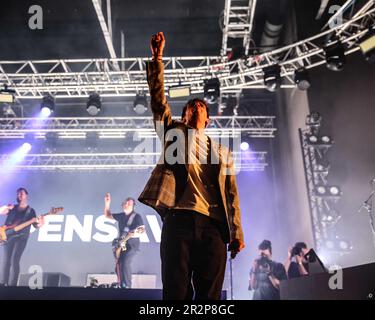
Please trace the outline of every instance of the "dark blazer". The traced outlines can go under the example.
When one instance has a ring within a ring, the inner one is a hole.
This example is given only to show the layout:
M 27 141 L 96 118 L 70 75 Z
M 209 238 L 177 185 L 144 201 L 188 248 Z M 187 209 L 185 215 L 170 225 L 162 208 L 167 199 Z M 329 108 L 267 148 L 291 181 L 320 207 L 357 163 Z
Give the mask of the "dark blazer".
M 143 203 L 154 208 L 163 218 L 167 209 L 173 209 L 181 196 L 186 186 L 188 175 L 188 161 L 186 147 L 176 148 L 181 152 L 175 155 L 176 163 L 168 163 L 168 153 L 172 148 L 168 149 L 173 144 L 184 142 L 187 146 L 189 128 L 191 128 L 182 121 L 172 120 L 170 108 L 167 102 L 164 92 L 164 66 L 162 62 L 156 61 L 148 62 L 147 69 L 147 76 L 151 100 L 151 104 L 154 120 L 155 129 L 162 142 L 162 153 L 158 163 L 152 172 L 151 176 L 146 185 L 138 200 Z M 233 239 L 238 239 L 243 242 L 243 232 L 241 224 L 241 218 L 238 192 L 231 153 L 226 147 L 221 145 L 210 139 L 212 151 L 211 154 L 211 161 L 217 170 L 218 184 L 227 222 L 227 227 L 225 231 L 225 240 L 228 242 Z

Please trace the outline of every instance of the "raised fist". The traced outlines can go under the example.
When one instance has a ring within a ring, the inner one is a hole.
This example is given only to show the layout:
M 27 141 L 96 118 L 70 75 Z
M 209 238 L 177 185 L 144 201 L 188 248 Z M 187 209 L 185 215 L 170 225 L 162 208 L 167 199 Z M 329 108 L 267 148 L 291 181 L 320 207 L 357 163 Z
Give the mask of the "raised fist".
M 104 200 L 105 200 L 105 204 L 109 206 L 111 202 L 111 198 L 110 193 L 106 193 Z
M 151 38 L 150 45 L 153 59 L 161 60 L 163 55 L 163 51 L 165 46 L 165 38 L 163 32 L 158 32 L 158 33 L 152 36 Z

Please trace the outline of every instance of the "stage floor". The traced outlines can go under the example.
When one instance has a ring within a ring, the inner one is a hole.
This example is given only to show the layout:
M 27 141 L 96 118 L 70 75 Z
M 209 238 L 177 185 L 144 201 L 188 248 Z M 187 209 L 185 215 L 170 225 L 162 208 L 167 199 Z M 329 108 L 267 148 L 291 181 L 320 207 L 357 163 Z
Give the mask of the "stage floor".
M 132 289 L 110 288 L 95 288 L 73 287 L 46 287 L 42 289 L 31 289 L 28 287 L 0 287 L 0 300 L 162 300 L 162 289 Z
M 115 288 L 65 287 L 46 287 L 42 289 L 31 289 L 28 287 L 8 287 L 2 286 L 0 289 L 0 300 L 162 300 L 162 289 L 127 289 Z M 226 300 L 227 296 L 227 292 L 222 290 L 222 300 Z

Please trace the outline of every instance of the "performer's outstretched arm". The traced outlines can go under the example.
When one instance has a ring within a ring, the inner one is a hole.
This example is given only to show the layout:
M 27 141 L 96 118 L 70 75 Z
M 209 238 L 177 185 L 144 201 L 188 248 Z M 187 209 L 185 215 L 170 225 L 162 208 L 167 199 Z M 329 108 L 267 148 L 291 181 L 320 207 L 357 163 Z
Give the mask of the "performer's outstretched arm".
M 112 219 L 114 219 L 111 213 L 110 208 L 111 198 L 109 193 L 106 193 L 105 197 L 105 201 L 104 212 L 105 217 Z
M 151 97 L 151 107 L 153 114 L 155 129 L 160 139 L 162 138 L 167 127 L 171 124 L 172 120 L 170 108 L 166 99 L 164 91 L 164 66 L 162 62 L 163 51 L 165 46 L 165 38 L 163 32 L 159 32 L 151 37 L 150 45 L 152 54 L 152 61 L 148 63 L 147 70 L 147 77 L 150 95 Z

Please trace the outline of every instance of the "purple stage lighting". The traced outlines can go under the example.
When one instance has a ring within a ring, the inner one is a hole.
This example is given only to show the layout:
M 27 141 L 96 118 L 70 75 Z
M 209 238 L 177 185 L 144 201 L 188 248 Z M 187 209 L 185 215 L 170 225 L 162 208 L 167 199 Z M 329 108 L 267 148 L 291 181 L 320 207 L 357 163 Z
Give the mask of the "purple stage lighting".
M 30 151 L 32 147 L 30 143 L 26 142 L 27 143 L 23 143 L 23 145 L 21 147 L 21 153 L 25 153 L 25 154 L 29 152 Z
M 240 146 L 240 147 L 242 151 L 246 151 L 249 150 L 249 144 L 246 142 L 242 142 Z
M 48 118 L 51 114 L 51 109 L 47 107 L 43 107 L 41 110 L 40 116 L 43 118 Z
M 5 161 L 0 169 L 0 171 L 5 172 L 12 170 L 14 166 L 23 161 L 27 153 L 31 150 L 32 146 L 29 142 L 25 142 L 13 152 L 9 155 L 9 158 Z
M 23 160 L 26 154 L 30 151 L 32 147 L 30 143 L 26 142 L 25 142 L 11 155 L 10 162 L 11 165 L 15 165 L 16 164 Z

